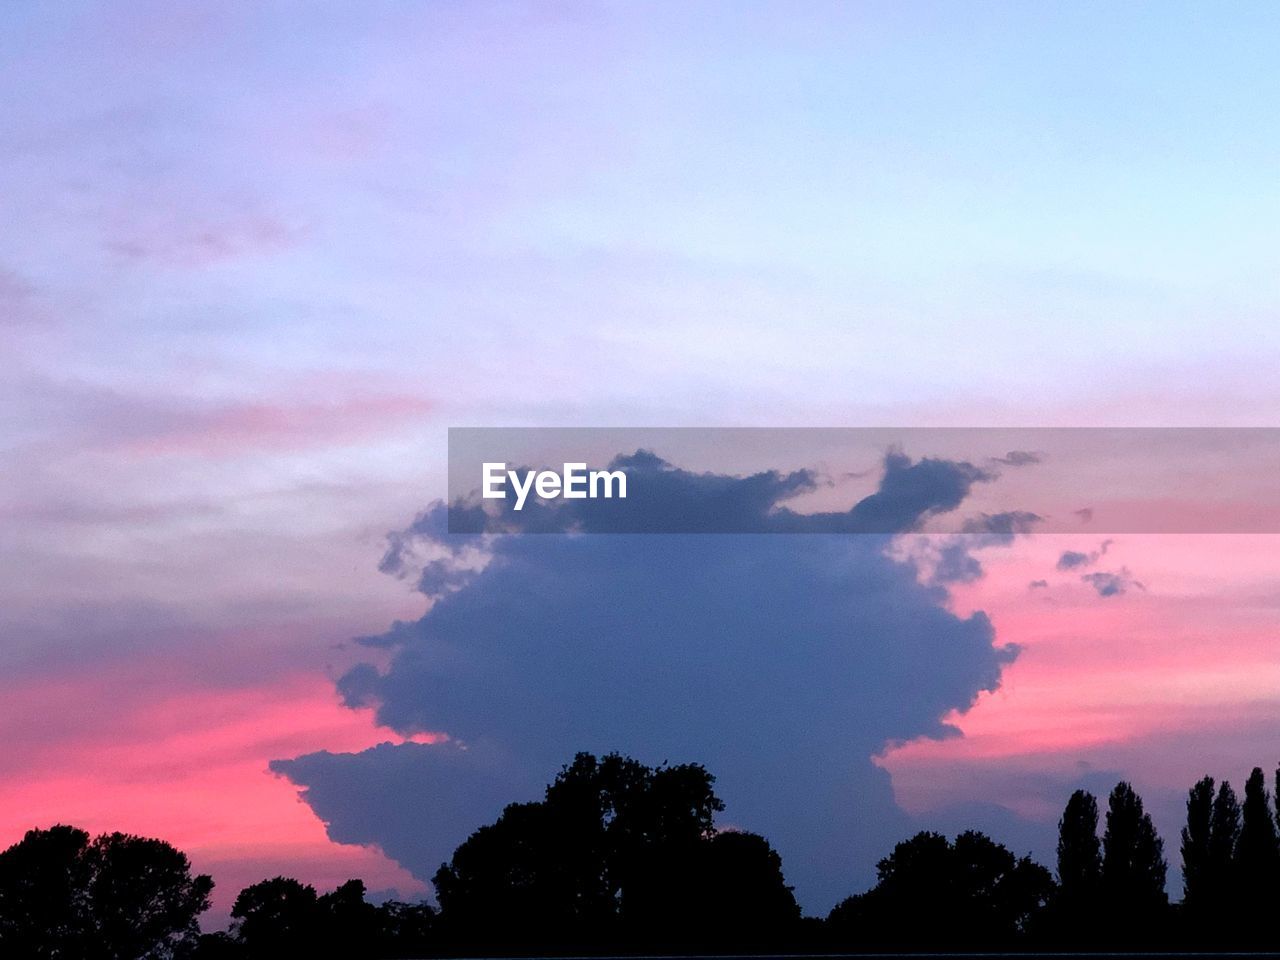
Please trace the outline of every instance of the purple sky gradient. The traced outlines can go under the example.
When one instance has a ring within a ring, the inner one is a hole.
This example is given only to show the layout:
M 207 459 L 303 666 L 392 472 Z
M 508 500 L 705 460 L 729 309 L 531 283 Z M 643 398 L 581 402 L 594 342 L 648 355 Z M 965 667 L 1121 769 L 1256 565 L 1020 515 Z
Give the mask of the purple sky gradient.
M 385 539 L 443 493 L 448 425 L 1275 425 L 1279 411 L 1280 307 L 1276 8 L 1259 2 L 1225 7 L 907 3 L 791 4 L 16 4 L 0 9 L 0 570 L 0 723 L 17 750 L 0 771 L 0 843 L 54 819 L 168 836 L 219 870 L 221 910 L 237 884 L 279 871 L 326 883 L 349 872 L 417 894 L 423 887 L 380 853 L 336 844 L 268 762 L 322 750 L 357 753 L 402 736 L 339 704 L 333 682 L 366 655 L 348 641 L 423 615 L 422 599 L 376 569 Z M 1025 646 L 1002 686 L 955 723 L 973 735 L 886 757 L 903 807 L 926 810 L 940 780 L 976 782 L 972 764 L 998 764 L 1004 795 L 977 798 L 1038 816 L 1027 768 L 1067 781 L 1079 761 L 1175 792 L 1185 771 L 1113 746 L 1093 757 L 1085 740 L 1049 736 L 1032 756 L 1034 701 L 1017 700 L 1019 684 L 1065 691 L 1085 675 L 1149 720 L 1116 727 L 1166 758 L 1180 752 L 1178 707 L 1237 706 L 1231 676 L 1272 677 L 1276 590 L 1270 544 L 1119 543 L 1115 556 L 1147 589 L 1105 599 L 1083 582 L 1053 581 L 1051 601 L 1026 592 L 1061 549 L 1097 549 L 1090 539 L 1033 548 L 947 601 L 988 610 L 999 642 Z M 1245 723 L 1230 761 L 1272 762 L 1269 730 Z M 1124 660 L 1097 639 L 1140 635 L 1142 655 Z M 1092 639 L 1057 635 L 1063 603 Z M 1062 730 L 1081 719 L 1066 694 L 1054 701 Z M 1197 687 L 1220 649 L 1236 666 Z M 1248 690 L 1249 703 L 1272 709 L 1272 688 Z M 235 815 L 216 816 L 216 798 L 235 797 Z M 1020 733 L 998 743 L 981 734 L 990 727 Z

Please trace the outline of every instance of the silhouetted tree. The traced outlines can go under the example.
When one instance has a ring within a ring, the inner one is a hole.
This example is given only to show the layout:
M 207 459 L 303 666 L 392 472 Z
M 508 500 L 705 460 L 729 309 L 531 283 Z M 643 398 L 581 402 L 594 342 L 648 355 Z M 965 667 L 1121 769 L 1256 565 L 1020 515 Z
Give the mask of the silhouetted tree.
M 245 950 L 242 944 L 230 933 L 226 931 L 211 932 L 200 935 L 194 954 L 194 960 L 245 960 Z
M 1099 813 L 1096 798 L 1086 790 L 1076 790 L 1069 799 L 1059 822 L 1059 835 L 1057 847 L 1058 882 L 1062 901 L 1070 905 L 1073 910 L 1093 909 L 1099 890 L 1102 866 L 1101 846 L 1098 834 Z
M 1234 857 L 1240 830 L 1240 806 L 1231 784 L 1224 780 L 1218 787 L 1210 812 L 1209 831 L 1200 880 L 1195 886 L 1189 885 L 1184 900 L 1191 934 L 1203 942 L 1221 941 L 1227 929 L 1234 926 L 1236 916 L 1239 912 L 1236 900 L 1237 881 Z
M 314 888 L 295 879 L 278 876 L 244 888 L 236 898 L 231 913 L 233 920 L 232 930 L 236 938 L 243 946 L 248 957 L 303 956 L 316 950 L 320 940 L 318 928 L 319 914 L 317 893 Z
M 213 882 L 208 875 L 191 876 L 188 857 L 164 841 L 116 832 L 96 838 L 84 853 L 89 873 L 89 902 L 93 928 L 104 955 L 111 958 L 166 957 L 195 943 L 199 937 L 198 915 L 209 908 Z
M 1280 849 L 1277 845 L 1277 833 L 1263 771 L 1255 767 L 1246 782 L 1241 813 L 1241 826 L 1235 849 L 1236 886 L 1235 891 L 1241 934 L 1247 941 L 1256 941 L 1265 934 L 1270 912 L 1277 889 L 1277 876 L 1280 871 Z
M 1163 843 L 1143 805 L 1142 800 L 1127 782 L 1119 782 L 1110 795 L 1103 839 L 1102 890 L 1105 900 L 1107 925 L 1112 936 L 1123 941 L 1150 936 L 1168 903 L 1165 887 L 1167 868 L 1163 855 Z
M 539 802 L 514 804 L 462 843 L 435 877 L 442 913 L 425 904 L 369 904 L 362 880 L 351 880 L 323 895 L 297 880 L 279 877 L 246 887 L 234 901 L 232 932 L 200 935 L 195 920 L 208 905 L 212 881 L 192 874 L 186 856 L 161 841 L 115 833 L 96 837 L 66 825 L 32 832 L 0 855 L 0 958 L 94 960 L 254 960 L 261 957 L 396 958 L 509 949 L 513 954 L 568 949 L 812 952 L 810 948 L 986 950 L 1024 946 L 1098 949 L 1167 947 L 1179 931 L 1200 949 L 1261 948 L 1274 944 L 1269 912 L 1280 883 L 1280 841 L 1262 770 L 1252 770 L 1242 807 L 1228 782 L 1204 777 L 1189 790 L 1181 846 L 1187 923 L 1171 933 L 1163 844 L 1133 787 L 1120 782 L 1109 796 L 1105 834 L 1098 840 L 1098 802 L 1086 791 L 1073 792 L 1059 823 L 1057 886 L 1047 869 L 970 830 L 953 840 L 925 831 L 899 844 L 879 864 L 874 888 L 844 901 L 823 920 L 802 918 L 776 851 L 758 834 L 716 830 L 713 817 L 722 808 L 709 773 L 698 765 L 651 768 L 625 757 L 580 754 L 556 776 Z
M 1271 799 L 1266 789 L 1264 775 L 1262 769 L 1255 766 L 1246 782 L 1242 809 L 1241 828 L 1236 846 L 1236 860 L 1240 868 L 1242 883 L 1262 887 L 1269 883 L 1274 874 L 1278 858 L 1276 825 L 1271 812 Z
M 115 833 L 93 839 L 84 831 L 63 825 L 48 830 L 30 830 L 21 841 L 0 854 L 0 955 L 19 957 L 74 957 L 86 959 L 168 958 L 192 951 L 199 937 L 197 916 L 208 908 L 213 882 L 207 875 L 191 876 L 188 857 L 162 841 Z
M 1199 914 L 1203 912 L 1211 893 L 1211 839 L 1215 783 L 1212 777 L 1206 775 L 1190 789 L 1186 805 L 1187 821 L 1181 832 L 1181 847 L 1183 884 L 1184 888 L 1183 903 L 1188 912 Z
M 714 814 L 724 807 L 713 791 L 714 778 L 700 765 L 685 765 L 652 769 L 631 759 L 612 754 L 598 760 L 589 754 L 579 754 L 547 789 L 544 806 L 554 819 L 557 835 L 577 852 L 575 867 L 588 869 L 592 880 L 599 871 L 605 887 L 589 893 L 603 897 L 602 922 L 609 926 L 614 915 L 635 936 L 657 935 L 664 926 L 679 936 L 692 920 L 687 915 L 700 898 L 694 883 L 705 842 L 714 832 Z
M 1276 809 L 1276 816 L 1277 824 L 1280 824 L 1280 767 L 1277 767 L 1275 774 L 1275 786 L 1274 801 Z
M 1087 943 L 1097 935 L 1102 862 L 1100 838 L 1098 834 L 1099 816 L 1097 799 L 1086 790 L 1076 790 L 1070 796 L 1058 825 L 1057 862 L 1058 887 L 1050 908 L 1040 920 L 1042 938 L 1061 943 Z
M 1206 880 L 1209 890 L 1215 894 L 1215 908 L 1219 901 L 1234 895 L 1234 858 L 1241 827 L 1240 806 L 1235 793 L 1228 781 L 1222 781 L 1213 803 Z
M 375 955 L 375 945 L 380 946 L 380 920 L 378 908 L 365 900 L 366 888 L 362 880 L 350 879 L 331 892 L 319 896 L 317 900 L 317 930 L 326 950 L 340 956 Z
M 1024 933 L 1033 917 L 1045 907 L 1056 886 L 1049 871 L 1026 856 L 1017 859 L 1007 848 L 977 831 L 965 831 L 957 836 L 954 846 L 960 884 L 968 901 L 969 931 L 971 943 L 1007 943 L 1011 936 Z
M 598 874 L 593 885 L 588 870 L 578 870 L 578 877 L 572 875 L 576 850 L 566 849 L 566 859 L 558 861 L 551 817 L 540 802 L 508 805 L 495 823 L 480 828 L 455 850 L 451 860 L 436 873 L 433 882 L 451 936 L 465 939 L 483 935 L 497 937 L 492 918 L 501 917 L 501 935 L 510 943 L 540 941 L 555 931 L 581 928 L 610 914 L 604 894 L 605 878 Z
M 233 925 L 229 934 L 202 937 L 198 960 L 253 960 L 264 957 L 349 958 L 390 958 L 427 956 L 435 952 L 435 909 L 426 903 L 410 904 L 393 900 L 378 906 L 367 902 L 365 884 L 359 879 L 348 880 L 331 892 L 319 895 L 314 888 L 293 878 L 277 877 L 251 885 L 240 892 L 232 909 Z
M 780 860 L 761 837 L 716 835 L 713 816 L 724 807 L 712 789 L 714 778 L 698 764 L 653 768 L 614 753 L 599 759 L 584 752 L 561 771 L 539 802 L 509 805 L 496 822 L 479 829 L 460 846 L 434 877 L 443 928 L 451 937 L 497 937 L 494 917 L 502 918 L 500 930 L 511 942 L 577 944 L 702 942 L 734 916 L 756 924 L 794 919 L 798 912 L 782 877 Z M 730 883 L 738 902 L 724 893 Z
M 959 834 L 954 844 L 938 833 L 923 832 L 900 844 L 877 865 L 878 884 L 867 893 L 848 898 L 833 910 L 827 919 L 837 945 L 952 949 L 1007 946 L 1026 930 L 1033 916 L 1045 906 L 1055 886 L 1049 871 L 1027 858 L 1016 858 L 1008 849 L 976 831 Z
M 792 934 L 801 914 L 791 887 L 785 883 L 780 857 L 763 836 L 754 833 L 733 831 L 717 833 L 701 845 L 698 870 L 690 904 L 694 907 L 694 914 L 684 920 L 694 939 L 705 945 L 761 950 Z
M 88 916 L 88 873 L 84 858 L 90 840 L 88 832 L 59 824 L 47 830 L 29 830 L 21 841 L 0 854 L 0 953 L 12 956 L 42 957 L 75 956 L 85 953 L 91 933 Z
M 379 928 L 378 941 L 382 946 L 379 956 L 396 957 L 423 957 L 435 948 L 437 911 L 428 903 L 408 903 L 400 901 L 387 901 L 378 907 L 377 914 Z

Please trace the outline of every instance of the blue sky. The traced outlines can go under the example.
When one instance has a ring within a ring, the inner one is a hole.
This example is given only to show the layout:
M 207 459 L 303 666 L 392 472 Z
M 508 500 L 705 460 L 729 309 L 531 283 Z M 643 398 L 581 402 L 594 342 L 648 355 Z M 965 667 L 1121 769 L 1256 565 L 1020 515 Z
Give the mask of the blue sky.
M 1280 92 L 1269 61 L 1277 14 L 1267 6 L 932 4 L 753 5 L 472 5 L 195 5 L 183 8 L 16 4 L 6 10 L 6 166 L 4 262 L 36 303 L 70 330 L 59 344 L 29 332 L 17 345 L 29 369 L 132 389 L 214 396 L 269 393 L 278 379 L 331 370 L 417 380 L 464 418 L 503 423 L 526 412 L 519 393 L 536 387 L 559 419 L 609 422 L 629 414 L 756 422 L 765 403 L 794 420 L 814 404 L 879 409 L 887 418 L 929 402 L 968 400 L 967 423 L 989 402 L 994 415 L 1153 388 L 1166 375 L 1194 376 L 1205 392 L 1251 392 L 1274 346 L 1277 130 L 1268 107 Z M 503 344 L 521 359 L 483 386 L 483 370 Z M 801 405 L 788 395 L 799 377 L 812 393 Z

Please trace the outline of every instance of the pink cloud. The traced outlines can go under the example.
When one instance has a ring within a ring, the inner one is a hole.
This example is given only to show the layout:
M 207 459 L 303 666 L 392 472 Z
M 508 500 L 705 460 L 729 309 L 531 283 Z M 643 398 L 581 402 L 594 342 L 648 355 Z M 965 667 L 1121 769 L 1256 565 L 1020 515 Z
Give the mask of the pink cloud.
M 32 418 L 45 455 L 61 441 L 77 454 L 86 448 L 150 454 L 182 453 L 218 457 L 261 451 L 293 453 L 333 445 L 347 445 L 381 437 L 427 415 L 436 407 L 433 401 L 414 389 L 389 389 L 368 377 L 332 374 L 299 379 L 244 398 L 206 399 L 179 391 L 141 393 L 95 383 L 28 376 L 19 381 L 23 401 L 40 412 Z
M 394 394 L 349 396 L 326 401 L 272 402 L 233 404 L 183 411 L 147 436 L 129 442 L 129 450 L 149 454 L 189 453 L 205 456 L 228 456 L 264 450 L 301 451 L 320 447 L 360 442 L 386 433 L 404 423 L 427 415 L 433 403 L 418 395 Z

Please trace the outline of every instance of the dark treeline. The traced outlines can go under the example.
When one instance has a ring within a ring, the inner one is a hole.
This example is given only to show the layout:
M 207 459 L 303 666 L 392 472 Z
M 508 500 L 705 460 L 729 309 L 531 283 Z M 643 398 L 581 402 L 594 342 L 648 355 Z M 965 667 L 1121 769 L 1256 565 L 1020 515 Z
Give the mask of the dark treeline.
M 33 831 L 0 855 L 0 957 L 121 960 L 178 958 L 353 957 L 600 953 L 736 953 L 1033 950 L 1062 951 L 1275 949 L 1280 943 L 1270 913 L 1280 891 L 1280 770 L 1274 801 L 1261 768 L 1251 772 L 1240 801 L 1230 784 L 1206 777 L 1190 789 L 1180 847 L 1184 893 L 1180 903 L 1166 897 L 1166 852 L 1141 799 L 1127 783 L 1118 783 L 1104 803 L 1083 790 L 1070 796 L 1060 820 L 1055 872 L 973 830 L 953 838 L 925 831 L 900 843 L 877 866 L 877 884 L 837 905 L 826 918 L 803 917 L 771 844 L 757 834 L 716 829 L 714 818 L 722 809 L 711 774 L 699 765 L 649 767 L 623 756 L 580 754 L 561 771 L 538 802 L 510 804 L 496 821 L 474 832 L 432 878 L 439 904 L 370 903 L 359 879 L 322 894 L 297 880 L 276 876 L 241 890 L 235 901 L 229 931 L 201 935 L 196 921 L 209 905 L 212 879 L 191 873 L 188 857 L 162 841 L 113 833 L 94 838 L 70 826 Z

